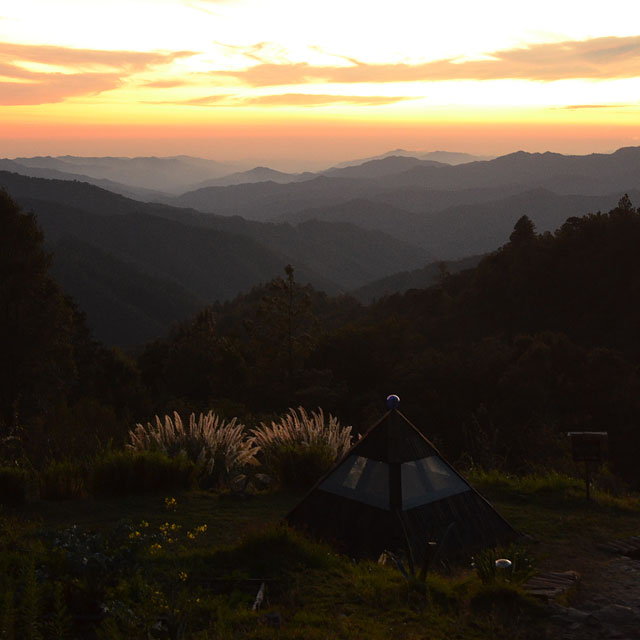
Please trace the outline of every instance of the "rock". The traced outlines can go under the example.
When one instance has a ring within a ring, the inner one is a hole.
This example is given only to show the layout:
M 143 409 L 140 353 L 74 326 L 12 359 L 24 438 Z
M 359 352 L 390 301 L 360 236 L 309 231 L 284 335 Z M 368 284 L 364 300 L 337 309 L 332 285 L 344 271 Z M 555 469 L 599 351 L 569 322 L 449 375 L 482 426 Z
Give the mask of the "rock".
M 630 621 L 634 617 L 635 613 L 633 609 L 630 607 L 617 604 L 610 604 L 596 611 L 591 614 L 600 621 L 605 623 L 626 622 Z
M 570 620 L 579 621 L 584 621 L 591 613 L 570 607 L 569 606 L 566 610 L 566 615 Z

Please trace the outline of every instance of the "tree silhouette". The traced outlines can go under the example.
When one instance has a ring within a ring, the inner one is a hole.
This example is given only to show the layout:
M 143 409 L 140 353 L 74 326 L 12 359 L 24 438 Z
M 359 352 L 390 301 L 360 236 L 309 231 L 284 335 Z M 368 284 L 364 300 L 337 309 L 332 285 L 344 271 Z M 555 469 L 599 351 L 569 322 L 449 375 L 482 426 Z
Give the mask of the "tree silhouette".
M 20 423 L 42 412 L 52 398 L 73 379 L 73 363 L 71 339 L 73 328 L 72 312 L 55 281 L 48 273 L 50 258 L 43 248 L 43 235 L 33 215 L 24 213 L 4 189 L 0 193 L 0 363 L 0 431 L 4 436 L 14 434 Z
M 515 224 L 514 229 L 509 238 L 512 245 L 517 246 L 525 245 L 530 243 L 536 238 L 535 230 L 535 226 L 528 216 L 524 215 Z
M 254 322 L 248 327 L 256 348 L 256 353 L 265 358 L 257 367 L 257 372 L 263 376 L 263 380 L 278 378 L 284 383 L 289 402 L 291 402 L 296 388 L 296 378 L 315 342 L 316 321 L 312 311 L 312 302 L 309 290 L 295 281 L 294 268 L 289 264 L 284 268 L 286 279 L 278 278 L 271 281 L 267 286 L 268 292 L 262 299 Z

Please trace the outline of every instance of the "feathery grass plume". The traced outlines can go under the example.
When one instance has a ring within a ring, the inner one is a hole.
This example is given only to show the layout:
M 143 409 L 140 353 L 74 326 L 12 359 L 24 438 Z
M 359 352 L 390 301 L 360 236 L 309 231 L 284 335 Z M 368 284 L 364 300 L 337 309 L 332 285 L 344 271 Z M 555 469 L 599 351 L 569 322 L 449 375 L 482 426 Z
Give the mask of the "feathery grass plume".
M 129 432 L 130 443 L 127 447 L 136 451 L 153 450 L 161 451 L 172 457 L 179 455 L 185 455 L 199 466 L 205 479 L 211 484 L 220 485 L 226 484 L 245 467 L 256 463 L 255 456 L 259 449 L 255 445 L 255 438 L 246 434 L 245 427 L 234 418 L 228 421 L 222 419 L 211 410 L 206 414 L 200 413 L 197 420 L 194 413 L 190 414 L 188 425 L 184 424 L 179 414 L 175 411 L 172 417 L 166 414 L 163 421 L 155 415 L 155 423 L 137 424 L 135 429 Z
M 262 461 L 266 471 L 280 486 L 287 487 L 310 485 L 338 459 L 342 457 L 350 448 L 352 443 L 351 426 L 342 427 L 336 417 L 329 415 L 327 420 L 322 409 L 308 414 L 302 406 L 297 409 L 292 408 L 277 422 L 272 421 L 270 425 L 261 422 L 259 426 L 251 431 L 260 450 Z

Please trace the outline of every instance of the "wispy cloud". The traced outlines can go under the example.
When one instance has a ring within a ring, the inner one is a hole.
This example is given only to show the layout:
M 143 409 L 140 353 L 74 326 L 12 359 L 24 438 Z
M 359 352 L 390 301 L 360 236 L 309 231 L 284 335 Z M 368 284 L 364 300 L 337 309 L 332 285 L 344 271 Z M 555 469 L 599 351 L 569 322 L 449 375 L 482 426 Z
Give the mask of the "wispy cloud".
M 44 64 L 79 66 L 99 66 L 128 71 L 140 71 L 154 65 L 167 64 L 178 58 L 196 55 L 192 51 L 164 52 L 110 51 L 101 50 L 81 49 L 44 45 L 26 45 L 10 43 L 0 43 L 0 60 L 13 63 L 20 61 L 36 62 Z
M 255 87 L 308 84 L 313 83 L 379 83 L 429 81 L 519 79 L 537 81 L 551 81 L 576 78 L 593 79 L 627 78 L 640 76 L 640 36 L 624 37 L 604 37 L 581 41 L 533 44 L 527 47 L 492 52 L 485 59 L 460 61 L 456 59 L 447 59 L 418 64 L 370 64 L 351 58 L 349 65 L 333 66 L 314 66 L 304 62 L 282 64 L 263 62 L 243 70 L 232 71 L 224 70 L 211 71 L 212 75 L 221 77 L 229 76 Z
M 32 83 L 6 82 L 0 83 L 0 105 L 33 105 L 59 102 L 70 97 L 97 94 L 107 90 L 114 89 L 121 85 L 121 79 L 111 74 L 47 74 L 47 78 L 41 82 Z
M 0 84 L 0 105 L 28 105 L 59 102 L 70 97 L 95 94 L 121 86 L 126 79 L 133 74 L 171 64 L 175 59 L 196 55 L 190 51 L 167 52 L 106 51 L 86 49 L 77 49 L 54 46 L 0 43 L 0 75 L 16 82 L 6 81 Z M 63 68 L 63 72 L 34 71 L 28 67 L 34 64 L 49 67 Z
M 162 89 L 173 88 L 184 86 L 188 84 L 185 80 L 172 79 L 168 79 L 166 80 L 162 80 L 147 82 L 143 83 L 141 86 L 148 88 L 158 88 Z
M 594 109 L 605 109 L 620 108 L 624 109 L 627 108 L 631 108 L 640 106 L 640 105 L 636 104 L 578 104 L 574 105 L 567 105 L 560 108 L 567 110 Z
M 377 106 L 397 103 L 398 102 L 415 99 L 411 97 L 397 96 L 368 96 L 348 95 L 348 96 L 325 94 L 316 94 L 289 93 L 285 94 L 268 95 L 255 97 L 245 100 L 245 104 L 250 105 L 295 106 L 318 106 L 334 104 L 351 104 L 365 106 Z
M 219 94 L 181 101 L 170 101 L 154 102 L 154 104 L 172 104 L 186 106 L 211 107 L 269 106 L 306 106 L 310 107 L 319 106 L 327 106 L 337 104 L 347 104 L 365 106 L 380 106 L 415 99 L 414 97 L 398 96 L 369 96 L 320 94 L 288 93 L 286 94 L 279 94 L 256 96 L 221 95 Z

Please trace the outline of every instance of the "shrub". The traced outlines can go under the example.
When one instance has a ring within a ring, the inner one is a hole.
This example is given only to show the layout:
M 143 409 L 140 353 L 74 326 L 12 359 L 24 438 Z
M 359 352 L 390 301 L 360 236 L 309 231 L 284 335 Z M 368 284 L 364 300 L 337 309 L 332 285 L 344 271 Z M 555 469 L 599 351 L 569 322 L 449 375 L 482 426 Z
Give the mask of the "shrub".
M 107 452 L 95 461 L 91 473 L 91 489 L 94 494 L 101 495 L 121 495 L 178 489 L 186 489 L 190 487 L 193 481 L 195 464 L 183 455 L 170 458 L 164 453 L 157 451 L 121 451 L 119 452 Z
M 80 497 L 86 495 L 87 474 L 87 470 L 85 466 L 70 460 L 51 461 L 39 473 L 40 496 L 44 499 L 55 500 L 61 500 Z
M 183 455 L 197 465 L 199 471 L 207 484 L 218 486 L 227 485 L 245 466 L 256 463 L 255 456 L 258 450 L 255 444 L 255 438 L 247 436 L 244 426 L 234 418 L 229 423 L 211 411 L 206 414 L 200 414 L 197 421 L 193 412 L 190 416 L 188 426 L 184 424 L 178 413 L 174 412 L 173 417 L 166 415 L 163 423 L 157 415 L 154 423 L 137 424 L 135 429 L 129 432 L 130 443 L 127 447 L 134 451 L 160 451 L 171 457 Z
M 479 578 L 483 584 L 489 584 L 497 582 L 508 582 L 514 584 L 524 583 L 533 573 L 533 560 L 525 548 L 515 543 L 507 547 L 499 550 L 488 548 L 481 551 L 473 556 L 473 565 Z M 497 568 L 496 561 L 499 557 L 511 560 L 511 567 L 501 569 Z
M 267 473 L 282 487 L 293 487 L 311 484 L 338 459 L 350 449 L 352 441 L 351 427 L 342 427 L 337 419 L 329 414 L 327 421 L 321 408 L 309 414 L 300 406 L 297 411 L 293 408 L 277 422 L 272 421 L 270 427 L 262 422 L 252 433 L 261 452 L 263 464 Z
M 0 504 L 13 507 L 19 507 L 24 505 L 33 497 L 34 491 L 34 478 L 32 473 L 24 468 L 12 466 L 0 467 Z
M 311 445 L 306 445 L 301 443 L 284 444 L 276 449 L 270 454 L 269 468 L 268 472 L 277 482 L 280 487 L 307 487 L 313 485 L 324 472 L 330 467 L 334 460 L 331 450 L 325 445 L 318 443 Z

